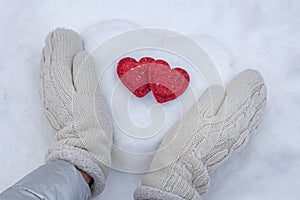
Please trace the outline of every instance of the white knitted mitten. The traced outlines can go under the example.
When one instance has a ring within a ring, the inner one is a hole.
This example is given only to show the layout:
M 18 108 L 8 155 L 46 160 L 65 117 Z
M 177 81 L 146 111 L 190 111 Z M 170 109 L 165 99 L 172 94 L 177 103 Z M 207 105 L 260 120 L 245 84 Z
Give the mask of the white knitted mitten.
M 41 59 L 41 79 L 42 81 L 41 94 L 43 102 L 44 111 L 52 127 L 56 132 L 54 140 L 46 155 L 46 162 L 58 160 L 66 160 L 86 172 L 89 176 L 93 178 L 94 182 L 91 188 L 94 197 L 103 191 L 108 170 L 104 164 L 110 164 L 110 157 L 112 133 L 112 129 L 106 106 L 100 94 L 96 91 L 97 84 L 95 74 L 93 61 L 83 50 L 83 45 L 80 37 L 75 31 L 59 28 L 49 34 L 46 39 Z
M 223 161 L 227 159 L 234 153 L 242 149 L 246 145 L 250 135 L 258 126 L 266 100 L 266 89 L 264 81 L 259 72 L 252 70 L 245 70 L 234 77 L 228 86 L 226 92 L 219 86 L 213 86 L 206 90 L 199 100 L 193 107 L 183 118 L 181 122 L 177 122 L 168 132 L 161 143 L 160 149 L 164 149 L 156 153 L 151 165 L 150 172 L 144 178 L 140 187 L 135 192 L 134 196 L 136 200 L 182 200 L 186 199 L 190 200 L 201 199 L 201 195 L 207 191 L 209 183 L 209 173 L 213 172 Z M 160 169 L 157 169 L 161 166 L 167 166 Z

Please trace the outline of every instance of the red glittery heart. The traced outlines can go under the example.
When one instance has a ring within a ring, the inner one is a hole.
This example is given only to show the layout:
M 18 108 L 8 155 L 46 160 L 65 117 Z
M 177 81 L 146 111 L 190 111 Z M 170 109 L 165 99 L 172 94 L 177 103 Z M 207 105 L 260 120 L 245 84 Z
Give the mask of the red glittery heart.
M 148 82 L 148 64 L 154 61 L 154 59 L 152 58 L 147 57 L 141 58 L 138 63 L 134 58 L 126 57 L 125 57 L 118 62 L 117 71 L 118 76 L 123 84 L 135 95 L 140 98 L 143 97 L 151 91 L 150 86 Z
M 189 83 L 190 79 L 189 75 L 185 70 L 181 68 L 177 68 L 171 69 L 169 65 L 166 61 L 162 60 L 156 60 L 152 58 L 148 57 L 141 58 L 138 62 L 134 59 L 129 57 L 127 57 L 120 60 L 117 67 L 117 73 L 122 83 L 134 94 L 138 97 L 142 97 L 149 93 L 152 90 L 154 96 L 158 103 L 163 103 L 175 99 L 183 93 L 186 89 Z
M 148 80 L 150 84 L 150 87 L 157 102 L 162 103 L 175 99 L 181 95 L 186 89 L 189 83 L 190 79 L 189 75 L 184 69 L 180 68 L 175 68 L 171 69 L 169 65 L 166 61 L 160 60 L 155 60 L 148 68 Z

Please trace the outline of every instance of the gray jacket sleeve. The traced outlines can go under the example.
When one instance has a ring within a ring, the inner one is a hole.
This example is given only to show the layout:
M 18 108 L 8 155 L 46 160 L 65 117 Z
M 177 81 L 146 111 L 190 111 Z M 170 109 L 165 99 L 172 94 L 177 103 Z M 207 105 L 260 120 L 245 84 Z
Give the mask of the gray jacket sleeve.
M 9 188 L 0 194 L 0 200 L 66 200 L 91 200 L 91 193 L 90 188 L 76 168 L 72 164 L 65 161 L 59 160 L 60 161 L 51 162 L 44 165 L 35 170 L 26 176 Z

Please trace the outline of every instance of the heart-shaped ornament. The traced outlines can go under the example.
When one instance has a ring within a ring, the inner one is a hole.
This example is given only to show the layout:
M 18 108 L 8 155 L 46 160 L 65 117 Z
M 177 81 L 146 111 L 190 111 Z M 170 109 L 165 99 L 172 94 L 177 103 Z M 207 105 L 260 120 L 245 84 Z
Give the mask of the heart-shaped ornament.
M 149 80 L 150 87 L 157 102 L 162 103 L 176 99 L 178 97 L 183 94 L 187 87 L 189 83 L 190 79 L 189 75 L 184 69 L 180 68 L 175 68 L 171 69 L 169 65 L 166 61 L 160 60 L 155 60 L 148 68 L 148 82 Z
M 151 91 L 150 86 L 148 82 L 148 64 L 154 61 L 154 59 L 152 58 L 146 57 L 142 58 L 137 62 L 134 58 L 126 57 L 125 57 L 118 62 L 117 71 L 118 76 L 123 84 L 135 95 L 140 98 L 143 97 Z
M 150 57 L 145 57 L 141 58 L 138 62 L 133 58 L 125 57 L 118 62 L 117 73 L 121 81 L 131 92 L 138 97 L 143 97 L 151 91 L 152 91 L 155 98 L 157 102 L 162 103 L 175 99 L 182 94 L 186 89 L 189 83 L 190 79 L 189 75 L 185 70 L 181 68 L 177 68 L 171 69 L 169 64 L 163 60 L 156 60 Z

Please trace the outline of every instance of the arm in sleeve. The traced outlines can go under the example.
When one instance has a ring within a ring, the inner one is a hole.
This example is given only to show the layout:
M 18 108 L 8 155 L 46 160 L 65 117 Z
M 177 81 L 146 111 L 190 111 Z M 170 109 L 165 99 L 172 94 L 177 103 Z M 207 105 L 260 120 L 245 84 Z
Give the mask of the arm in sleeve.
M 0 200 L 63 200 L 91 200 L 91 191 L 88 185 L 85 181 L 82 176 L 78 171 L 72 164 L 62 160 L 57 161 L 48 163 L 40 167 L 29 174 L 20 180 L 12 186 L 0 194 Z

